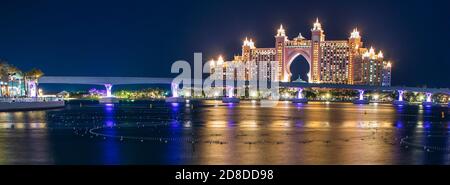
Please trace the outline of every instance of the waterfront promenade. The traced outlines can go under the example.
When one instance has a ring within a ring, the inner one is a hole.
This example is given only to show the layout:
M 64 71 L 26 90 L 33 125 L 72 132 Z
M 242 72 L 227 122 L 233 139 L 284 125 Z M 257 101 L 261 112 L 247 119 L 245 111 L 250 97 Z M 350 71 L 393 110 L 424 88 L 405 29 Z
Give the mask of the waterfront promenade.
M 27 110 L 42 109 L 61 108 L 65 106 L 65 102 L 61 99 L 60 98 L 48 97 L 38 97 L 34 98 L 0 98 L 0 111 L 18 111 Z

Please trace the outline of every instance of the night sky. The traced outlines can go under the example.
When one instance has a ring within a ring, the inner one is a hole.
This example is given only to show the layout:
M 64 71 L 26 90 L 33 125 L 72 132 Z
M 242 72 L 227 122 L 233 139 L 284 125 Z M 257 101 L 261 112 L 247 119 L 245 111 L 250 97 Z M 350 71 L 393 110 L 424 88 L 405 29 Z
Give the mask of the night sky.
M 308 39 L 313 21 L 319 17 L 328 40 L 337 39 L 347 39 L 351 30 L 357 26 L 367 47 L 373 45 L 376 50 L 382 49 L 386 58 L 393 61 L 393 85 L 440 87 L 450 87 L 450 3 L 426 0 L 353 1 L 349 0 L 333 1 L 303 0 L 293 1 L 229 1 L 210 0 L 206 1 L 153 1 L 71 0 L 39 1 L 1 0 L 0 5 L 0 58 L 6 59 L 12 64 L 24 70 L 28 70 L 34 67 L 42 69 L 46 75 L 107 76 L 137 76 L 160 77 L 175 76 L 170 74 L 170 65 L 177 60 L 193 61 L 193 52 L 203 52 L 204 61 L 223 53 L 228 59 L 240 52 L 242 41 L 246 36 L 254 38 L 257 47 L 274 47 L 274 35 L 281 22 L 284 26 L 290 39 L 297 36 L 300 31 Z

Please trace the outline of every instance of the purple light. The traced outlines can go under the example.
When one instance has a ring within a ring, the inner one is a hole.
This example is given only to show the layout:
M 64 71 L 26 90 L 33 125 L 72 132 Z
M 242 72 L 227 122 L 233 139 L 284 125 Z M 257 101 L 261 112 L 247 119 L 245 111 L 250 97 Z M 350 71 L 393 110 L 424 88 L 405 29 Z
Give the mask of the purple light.
M 29 81 L 28 84 L 30 93 L 30 97 L 37 97 L 37 88 L 36 83 L 33 79 L 32 81 Z
M 403 96 L 404 90 L 398 90 L 399 94 L 399 98 L 398 101 L 403 101 Z
M 395 126 L 397 128 L 403 128 L 403 123 L 401 122 L 397 122 Z
M 89 94 L 92 95 L 97 95 L 106 96 L 106 91 L 104 90 L 98 90 L 94 88 L 93 88 L 89 90 Z
M 106 97 L 112 97 L 111 91 L 112 93 L 112 86 L 114 85 L 110 84 L 104 84 L 104 85 L 106 88 Z
M 179 121 L 175 120 L 172 120 L 170 124 L 170 127 L 173 128 L 178 128 L 180 125 Z
M 402 104 L 397 104 L 396 106 L 401 108 L 405 105 Z
M 234 124 L 235 126 L 235 122 L 232 120 L 228 120 L 227 123 L 227 127 L 231 127 L 229 128 L 233 127 Z
M 234 92 L 234 88 L 232 87 L 230 87 L 228 93 L 228 97 L 231 98 L 233 97 Z
M 114 104 L 105 104 L 105 109 L 106 113 L 111 114 L 113 112 L 114 108 Z
M 431 102 L 432 100 L 431 99 L 432 93 L 426 93 L 426 102 Z
M 174 107 L 178 107 L 179 105 L 179 103 L 171 103 L 171 106 Z
M 364 96 L 364 90 L 358 90 L 359 92 L 359 100 L 364 100 L 363 94 Z
M 304 126 L 304 122 L 303 121 L 297 120 L 295 124 L 296 127 L 303 127 Z
M 114 122 L 111 120 L 107 120 L 106 122 L 106 126 L 109 127 L 110 127 L 114 126 Z
M 303 93 L 302 95 L 303 88 L 299 88 L 298 90 L 297 97 L 298 99 L 302 99 L 303 97 Z

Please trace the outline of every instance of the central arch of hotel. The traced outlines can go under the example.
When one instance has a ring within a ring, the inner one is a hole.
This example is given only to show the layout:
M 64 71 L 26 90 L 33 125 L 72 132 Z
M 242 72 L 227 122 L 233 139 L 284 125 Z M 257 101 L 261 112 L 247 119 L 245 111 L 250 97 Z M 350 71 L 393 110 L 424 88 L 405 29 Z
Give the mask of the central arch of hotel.
M 292 74 L 290 70 L 290 66 L 294 60 L 296 58 L 301 55 L 302 56 L 306 59 L 309 65 L 309 71 L 307 75 L 308 77 L 308 82 L 311 82 L 312 65 L 311 60 L 311 48 L 307 47 L 303 47 L 305 48 L 285 48 L 285 58 L 283 62 L 283 78 L 282 76 L 283 81 L 287 82 L 290 81 Z

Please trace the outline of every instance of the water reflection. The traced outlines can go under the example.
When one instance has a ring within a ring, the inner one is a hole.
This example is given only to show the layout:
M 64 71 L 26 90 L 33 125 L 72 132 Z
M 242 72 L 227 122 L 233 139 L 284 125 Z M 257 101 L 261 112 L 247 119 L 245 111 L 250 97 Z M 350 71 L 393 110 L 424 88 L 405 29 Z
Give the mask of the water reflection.
M 119 145 L 115 139 L 111 138 L 104 138 L 105 142 L 102 142 L 103 152 L 103 157 L 100 158 L 104 160 L 103 164 L 120 164 L 120 155 L 119 157 L 120 151 L 118 144 Z M 116 123 L 115 116 L 115 105 L 113 104 L 105 104 L 104 109 L 104 118 L 105 133 L 115 136 L 117 136 L 116 127 L 114 127 Z
M 169 129 L 167 134 L 165 135 L 169 135 L 174 138 L 182 138 L 184 134 L 183 124 L 183 120 L 179 120 L 179 116 L 184 115 L 190 115 L 190 104 L 186 103 L 185 107 L 186 107 L 185 111 L 183 112 L 182 113 L 183 109 L 181 109 L 178 103 L 173 104 L 172 102 L 172 106 L 169 110 L 169 114 L 170 116 L 168 121 L 169 123 Z M 182 159 L 184 159 L 179 155 L 180 153 L 178 152 L 182 151 L 186 152 L 186 150 L 185 145 L 188 143 L 178 142 L 171 142 L 164 140 L 165 141 L 161 141 L 167 145 L 166 150 L 167 150 L 166 159 L 168 164 L 177 164 L 182 163 Z
M 0 164 L 190 164 L 437 164 L 449 164 L 449 152 L 428 151 L 422 148 L 400 145 L 400 140 L 406 137 L 412 143 L 420 146 L 449 148 L 448 136 L 450 123 L 448 107 L 396 106 L 383 104 L 358 106 L 350 103 L 315 103 L 301 104 L 281 103 L 274 107 L 261 107 L 254 102 L 243 101 L 238 104 L 225 104 L 215 101 L 180 103 L 170 104 L 151 102 L 152 106 L 145 102 L 128 104 L 69 106 L 63 110 L 55 110 L 20 112 L 0 112 Z M 135 139 L 123 139 L 108 137 L 90 137 L 88 129 L 97 126 L 105 126 L 102 133 L 114 136 L 129 136 Z
M 51 153 L 48 143 L 48 133 L 46 119 L 46 112 L 40 111 L 29 111 L 25 112 L 0 112 L 0 164 L 41 164 L 53 161 L 50 157 Z

